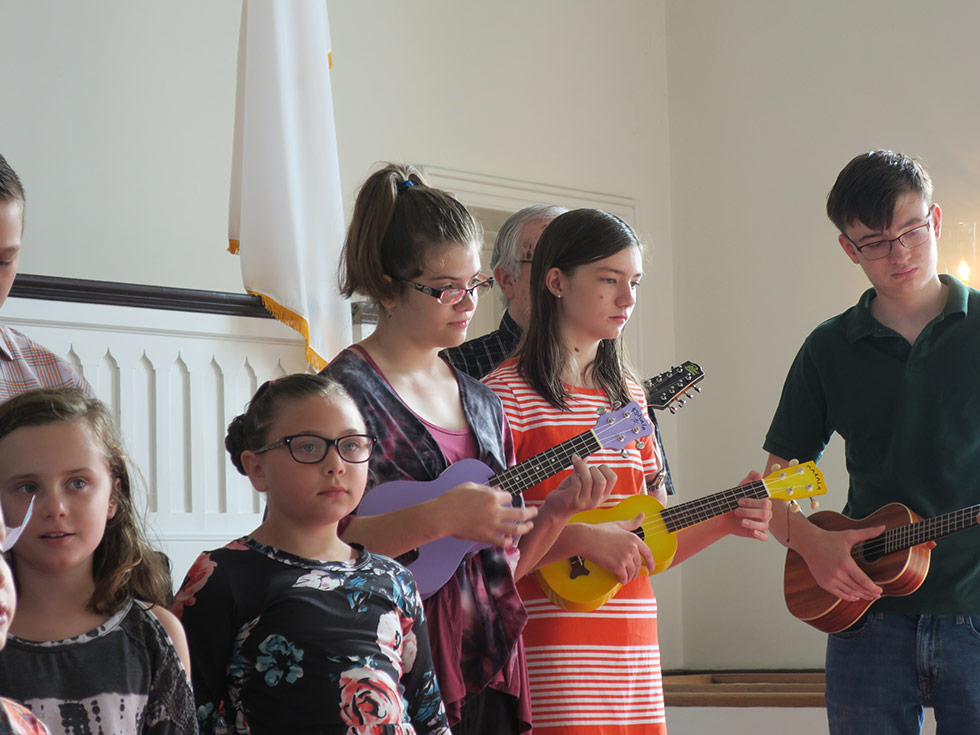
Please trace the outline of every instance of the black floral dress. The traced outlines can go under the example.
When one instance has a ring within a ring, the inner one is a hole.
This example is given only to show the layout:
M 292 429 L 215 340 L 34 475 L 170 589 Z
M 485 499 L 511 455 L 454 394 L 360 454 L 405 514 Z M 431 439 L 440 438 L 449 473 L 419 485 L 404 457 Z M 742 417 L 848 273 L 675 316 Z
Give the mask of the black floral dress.
M 342 733 L 346 735 L 450 734 L 431 660 L 427 629 L 413 576 L 396 562 L 360 549 L 357 559 L 349 562 L 324 562 L 295 556 L 245 537 L 198 557 L 175 599 L 174 612 L 181 618 L 190 645 L 192 678 L 201 733 Z

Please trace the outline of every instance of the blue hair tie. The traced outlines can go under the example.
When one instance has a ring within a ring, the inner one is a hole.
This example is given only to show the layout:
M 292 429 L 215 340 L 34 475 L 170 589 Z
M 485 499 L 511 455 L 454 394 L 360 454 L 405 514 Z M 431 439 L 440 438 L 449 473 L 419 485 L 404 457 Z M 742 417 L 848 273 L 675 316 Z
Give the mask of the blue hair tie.
M 398 193 L 405 191 L 407 189 L 415 186 L 414 182 L 408 179 L 407 179 L 398 183 L 396 187 Z

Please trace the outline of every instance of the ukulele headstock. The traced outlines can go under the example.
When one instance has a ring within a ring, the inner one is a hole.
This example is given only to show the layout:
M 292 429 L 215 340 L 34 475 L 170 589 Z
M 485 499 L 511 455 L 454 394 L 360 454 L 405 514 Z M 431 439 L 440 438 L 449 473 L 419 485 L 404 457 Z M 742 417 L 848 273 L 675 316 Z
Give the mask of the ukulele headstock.
M 826 493 L 827 489 L 823 475 L 814 462 L 810 461 L 802 464 L 792 464 L 785 468 L 776 469 L 764 478 L 763 482 L 772 498 L 788 501 L 797 501 L 804 498 L 813 498 Z
M 653 428 L 646 416 L 637 403 L 633 401 L 626 405 L 606 411 L 600 415 L 592 429 L 601 446 L 608 449 L 618 449 L 626 456 L 628 444 L 637 440 L 637 448 L 642 449 L 644 445 L 642 439 L 653 434 Z
M 704 372 L 700 366 L 690 361 L 686 361 L 680 365 L 645 381 L 643 385 L 649 406 L 659 410 L 669 409 L 672 414 L 685 405 L 688 400 L 694 397 L 694 393 L 699 393 L 702 389 L 696 384 L 704 378 Z

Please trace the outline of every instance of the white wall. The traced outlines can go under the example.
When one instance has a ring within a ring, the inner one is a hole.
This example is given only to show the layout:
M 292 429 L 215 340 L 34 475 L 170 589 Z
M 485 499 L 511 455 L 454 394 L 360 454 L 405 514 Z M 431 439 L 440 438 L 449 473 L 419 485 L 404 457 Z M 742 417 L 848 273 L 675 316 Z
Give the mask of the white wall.
M 921 155 L 934 176 L 946 221 L 980 219 L 975 40 L 980 8 L 967 2 L 822 2 L 632 0 L 469 3 L 329 0 L 342 184 L 348 211 L 358 185 L 376 161 L 395 160 L 628 198 L 637 203 L 637 227 L 653 251 L 640 302 L 639 369 L 648 375 L 688 358 L 706 368 L 705 393 L 675 417 L 664 416 L 665 439 L 680 489 L 687 499 L 730 486 L 762 463 L 761 442 L 789 362 L 809 328 L 852 303 L 864 285 L 861 275 L 838 251 L 822 210 L 825 194 L 846 159 L 871 147 L 894 147 Z M 28 188 L 28 222 L 22 268 L 25 272 L 240 291 L 237 262 L 224 252 L 240 0 L 175 0 L 159 3 L 0 0 L 0 58 L 17 72 L 0 75 L 0 149 L 19 170 Z M 785 613 L 780 590 L 781 549 L 772 543 L 725 542 L 658 578 L 664 668 L 821 666 L 823 638 Z M 834 488 L 824 507 L 840 508 L 844 489 L 838 450 L 824 464 Z
M 376 161 L 403 160 L 527 182 L 628 197 L 637 203 L 636 227 L 651 251 L 641 291 L 642 329 L 638 369 L 645 375 L 657 374 L 688 356 L 674 353 L 674 291 L 670 243 L 669 164 L 663 3 L 634 0 L 599 4 L 585 0 L 548 0 L 536 2 L 459 3 L 447 0 L 407 3 L 387 1 L 369 3 L 329 2 L 334 65 L 333 78 L 342 179 L 348 208 L 358 185 Z M 680 578 L 666 576 L 655 583 L 661 599 L 661 637 L 665 666 L 682 666 L 683 619 L 680 607 Z M 676 428 L 668 414 L 664 421 L 665 442 L 676 443 Z
M 788 2 L 703 0 L 694 4 L 669 0 L 667 7 L 667 44 L 672 167 L 671 190 L 678 351 L 703 359 L 707 372 L 705 394 L 680 423 L 680 468 L 686 489 L 714 487 L 764 460 L 761 445 L 788 366 L 804 337 L 816 324 L 851 305 L 866 286 L 860 271 L 839 250 L 834 229 L 824 215 L 825 198 L 838 172 L 851 157 L 874 147 L 896 148 L 921 157 L 936 182 L 935 198 L 944 208 L 944 223 L 980 220 L 980 185 L 977 129 L 980 101 L 974 91 L 980 68 L 976 45 L 980 6 L 967 2 Z M 786 614 L 780 588 L 782 557 L 778 547 L 732 542 L 688 562 L 683 567 L 684 662 L 687 667 L 823 666 L 823 637 Z M 846 489 L 839 447 L 833 447 L 822 464 L 833 487 L 823 507 L 840 510 Z
M 385 0 L 370 3 L 328 2 L 333 44 L 333 84 L 343 189 L 348 213 L 357 188 L 377 161 L 395 160 L 629 199 L 636 204 L 635 224 L 651 251 L 639 315 L 630 326 L 639 370 L 647 376 L 682 360 L 675 354 L 669 194 L 664 10 L 662 0 L 619 0 L 601 5 L 585 0 L 506 1 L 481 5 L 438 0 L 414 3 Z M 241 291 L 237 261 L 225 252 L 228 190 L 240 0 L 176 0 L 153 4 L 100 0 L 82 4 L 61 0 L 28 3 L 0 0 L 0 57 L 20 73 L 0 75 L 0 148 L 23 177 L 29 195 L 22 272 L 232 291 Z M 681 609 L 670 602 L 663 612 L 664 657 L 681 660 Z M 680 577 L 657 581 L 662 596 L 680 598 Z M 676 444 L 676 427 L 665 422 L 667 444 Z
M 103 0 L 81 3 L 62 0 L 27 2 L 0 0 L 0 58 L 5 70 L 0 76 L 0 150 L 23 179 L 28 203 L 21 272 L 241 292 L 241 279 L 237 259 L 226 253 L 232 131 L 241 0 L 176 1 L 155 3 Z

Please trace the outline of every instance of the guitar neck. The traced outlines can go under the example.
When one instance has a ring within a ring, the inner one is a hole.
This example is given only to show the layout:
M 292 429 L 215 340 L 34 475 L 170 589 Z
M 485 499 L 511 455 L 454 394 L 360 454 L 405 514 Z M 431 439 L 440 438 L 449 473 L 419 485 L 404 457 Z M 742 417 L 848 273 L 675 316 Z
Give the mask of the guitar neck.
M 593 430 L 589 430 L 540 453 L 491 477 L 487 482 L 488 485 L 504 490 L 515 496 L 563 470 L 571 465 L 573 453 L 583 458 L 597 451 L 601 445 Z
M 669 532 L 674 533 L 728 512 L 736 508 L 741 498 L 768 498 L 769 493 L 764 481 L 758 480 L 665 509 L 660 514 Z
M 886 530 L 881 536 L 867 540 L 865 544 L 881 541 L 885 545 L 882 553 L 887 554 L 906 549 L 930 541 L 945 537 L 978 525 L 977 515 L 980 510 L 980 505 L 974 505 L 945 514 Z

